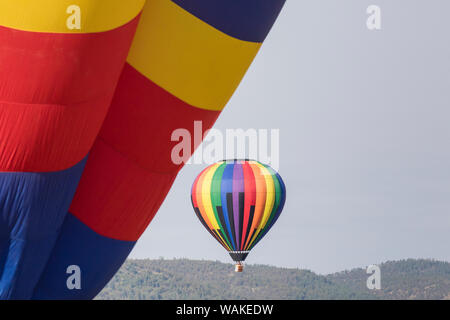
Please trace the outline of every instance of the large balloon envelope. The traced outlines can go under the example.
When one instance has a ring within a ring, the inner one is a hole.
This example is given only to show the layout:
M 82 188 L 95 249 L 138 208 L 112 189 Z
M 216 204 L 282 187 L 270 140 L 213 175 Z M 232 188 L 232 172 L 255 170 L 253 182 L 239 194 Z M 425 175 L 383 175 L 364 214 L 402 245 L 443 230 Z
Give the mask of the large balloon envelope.
M 62 47 L 47 45 L 71 61 L 58 64 L 60 70 L 54 72 L 54 84 L 64 66 L 70 65 L 63 91 L 74 95 L 83 103 L 88 97 L 82 96 L 83 90 L 71 91 L 77 82 L 71 82 L 70 74 L 84 74 L 80 85 L 88 86 L 86 82 L 97 66 L 104 66 L 118 47 L 128 52 L 125 65 L 116 62 L 120 79 L 114 91 L 117 78 L 114 65 L 109 66 L 109 78 L 93 78 L 87 92 L 92 92 L 92 86 L 111 89 L 115 94 L 98 136 L 93 124 L 91 140 L 81 154 L 85 156 L 89 149 L 89 156 L 79 184 L 67 215 L 65 213 L 77 180 L 72 178 L 70 184 L 55 186 L 61 193 L 64 189 L 66 201 L 58 211 L 59 219 L 51 233 L 55 239 L 48 248 L 52 253 L 42 258 L 42 267 L 36 270 L 33 281 L 23 285 L 28 293 L 31 289 L 33 299 L 89 299 L 94 297 L 107 283 L 122 264 L 162 203 L 183 163 L 177 164 L 171 160 L 172 149 L 178 142 L 171 139 L 173 131 L 185 127 L 194 137 L 194 121 L 202 121 L 203 133 L 212 126 L 240 82 L 281 10 L 285 0 L 178 0 L 106 1 L 86 0 L 78 2 L 82 12 L 91 5 L 98 3 L 109 6 L 96 11 L 103 14 L 101 21 L 119 17 L 134 8 L 134 14 L 129 14 L 130 19 L 121 18 L 122 25 L 117 24 L 111 33 L 130 28 L 129 37 L 133 36 L 135 23 L 140 19 L 130 51 L 126 48 L 126 40 L 120 46 L 118 38 L 112 38 L 91 69 L 79 63 L 100 42 L 92 41 L 82 46 L 86 54 L 68 54 Z M 76 265 L 81 271 L 81 289 L 67 287 L 68 267 Z M 30 87 L 40 91 L 41 84 L 38 80 L 49 72 L 44 68 L 35 74 L 36 82 Z M 57 8 L 62 0 L 28 0 Z M 46 188 L 45 194 L 39 195 L 34 191 L 30 191 L 35 199 L 49 199 L 54 192 Z M 75 139 L 63 144 L 67 149 L 76 150 L 83 145 Z M 82 123 L 77 125 L 76 136 L 87 134 L 89 125 Z M 37 258 L 33 255 L 28 259 L 17 261 L 17 265 L 31 266 Z M 86 109 L 102 119 L 109 103 L 106 103 L 105 111 L 99 115 L 94 110 L 102 109 L 98 106 Z M 13 149 L 4 152 L 0 141 L 0 154 L 11 158 L 15 154 Z M 32 214 L 34 220 L 47 225 L 49 219 Z M 89 17 L 83 16 L 85 24 L 98 25 Z M 44 129 L 26 137 L 35 137 L 39 132 L 48 137 Z M 34 50 L 23 50 L 25 55 L 34 56 Z M 4 86 L 0 81 L 0 102 Z M 0 4 L 11 4 L 9 0 L 0 0 Z M 95 35 L 102 35 L 105 30 L 96 30 Z M 105 90 L 91 97 L 99 98 Z M 63 129 L 55 130 L 67 137 Z M 12 3 L 22 3 L 26 0 L 17 0 Z M 62 21 L 56 21 L 54 25 L 60 26 Z M 87 120 L 95 116 L 86 114 Z M 58 159 L 65 154 L 54 155 Z M 18 222 L 19 229 L 24 225 Z
M 270 167 L 257 161 L 247 160 L 235 160 L 231 161 L 222 161 L 208 167 L 198 175 L 192 187 L 191 196 L 193 208 L 197 216 L 203 225 L 210 233 L 229 253 L 231 257 L 237 264 L 236 271 L 242 271 L 242 263 L 246 258 L 251 249 L 261 240 L 279 218 L 286 199 L 286 189 L 281 176 Z
M 138 17 L 145 0 L 124 1 L 120 0 L 97 1 L 85 0 L 74 1 L 81 7 L 81 30 L 68 28 L 66 20 L 71 17 L 67 10 L 75 2 L 71 0 L 0 0 L 0 299 L 24 299 L 29 298 L 47 262 L 71 202 L 84 167 L 86 157 L 98 134 L 109 107 L 138 23 Z

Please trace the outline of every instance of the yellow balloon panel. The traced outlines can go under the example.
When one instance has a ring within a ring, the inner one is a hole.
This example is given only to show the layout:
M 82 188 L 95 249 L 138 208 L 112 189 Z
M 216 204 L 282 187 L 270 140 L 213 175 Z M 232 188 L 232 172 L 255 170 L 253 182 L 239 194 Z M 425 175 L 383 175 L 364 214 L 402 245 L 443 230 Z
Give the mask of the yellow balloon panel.
M 239 84 L 246 71 L 260 48 L 261 44 L 239 40 L 223 33 L 194 16 L 171 1 L 165 0 L 148 0 L 144 8 L 139 27 L 137 32 L 127 61 L 143 75 L 178 98 L 195 107 L 212 110 L 222 110 Z
M 0 0 L 0 26 L 3 26 L 20 30 L 27 31 L 54 33 L 90 33 L 108 31 L 124 25 L 136 17 L 141 12 L 146 0 Z

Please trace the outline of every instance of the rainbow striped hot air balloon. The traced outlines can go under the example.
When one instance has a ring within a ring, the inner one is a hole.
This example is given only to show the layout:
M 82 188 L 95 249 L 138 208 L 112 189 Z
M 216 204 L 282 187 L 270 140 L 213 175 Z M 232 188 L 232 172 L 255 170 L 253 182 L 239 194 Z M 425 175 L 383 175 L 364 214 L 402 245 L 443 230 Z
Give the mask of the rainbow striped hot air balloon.
M 236 271 L 242 271 L 242 263 L 246 258 L 250 250 L 261 240 L 274 224 L 280 215 L 284 205 L 286 196 L 286 190 L 281 176 L 270 167 L 257 161 L 247 160 L 234 160 L 232 161 L 222 161 L 208 167 L 198 175 L 192 187 L 191 196 L 193 208 L 202 224 L 210 233 L 229 253 L 232 259 L 236 262 Z

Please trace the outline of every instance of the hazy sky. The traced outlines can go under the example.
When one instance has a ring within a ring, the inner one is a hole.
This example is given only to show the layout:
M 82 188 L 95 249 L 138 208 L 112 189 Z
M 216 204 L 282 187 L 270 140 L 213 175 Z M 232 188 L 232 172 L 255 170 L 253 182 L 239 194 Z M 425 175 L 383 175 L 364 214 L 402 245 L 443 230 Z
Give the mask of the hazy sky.
M 246 263 L 258 263 L 289 267 L 307 268 L 316 272 L 325 273 L 401 258 L 422 257 L 450 260 L 450 21 L 450 2 L 446 0 L 341 0 L 287 0 L 286 5 L 255 61 L 216 125 L 221 130 L 232 128 L 280 129 L 280 172 L 287 186 L 287 202 L 283 213 L 275 226 L 250 254 Z M 183 169 L 159 212 L 132 252 L 132 258 L 184 257 L 232 262 L 227 253 L 204 229 L 193 212 L 189 195 L 191 185 L 197 174 L 207 165 L 188 165 Z M 382 30 L 370 32 L 366 26 L 366 8 L 372 4 L 381 6 Z

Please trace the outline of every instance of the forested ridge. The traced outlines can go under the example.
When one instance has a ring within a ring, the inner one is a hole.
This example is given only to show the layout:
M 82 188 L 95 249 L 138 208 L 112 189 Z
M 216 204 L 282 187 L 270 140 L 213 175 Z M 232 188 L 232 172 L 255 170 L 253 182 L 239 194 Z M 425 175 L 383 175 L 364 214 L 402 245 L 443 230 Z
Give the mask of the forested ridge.
M 368 290 L 366 284 L 368 276 L 364 267 L 327 275 L 319 275 L 307 270 L 283 268 L 263 265 L 246 265 L 243 273 L 235 273 L 232 265 L 220 262 L 179 259 L 168 260 L 159 259 L 157 260 L 127 260 L 119 271 L 102 292 L 98 295 L 97 299 L 284 299 L 450 299 L 450 263 L 423 259 L 418 260 L 412 259 L 397 261 L 390 261 L 379 265 L 381 272 L 381 290 Z

